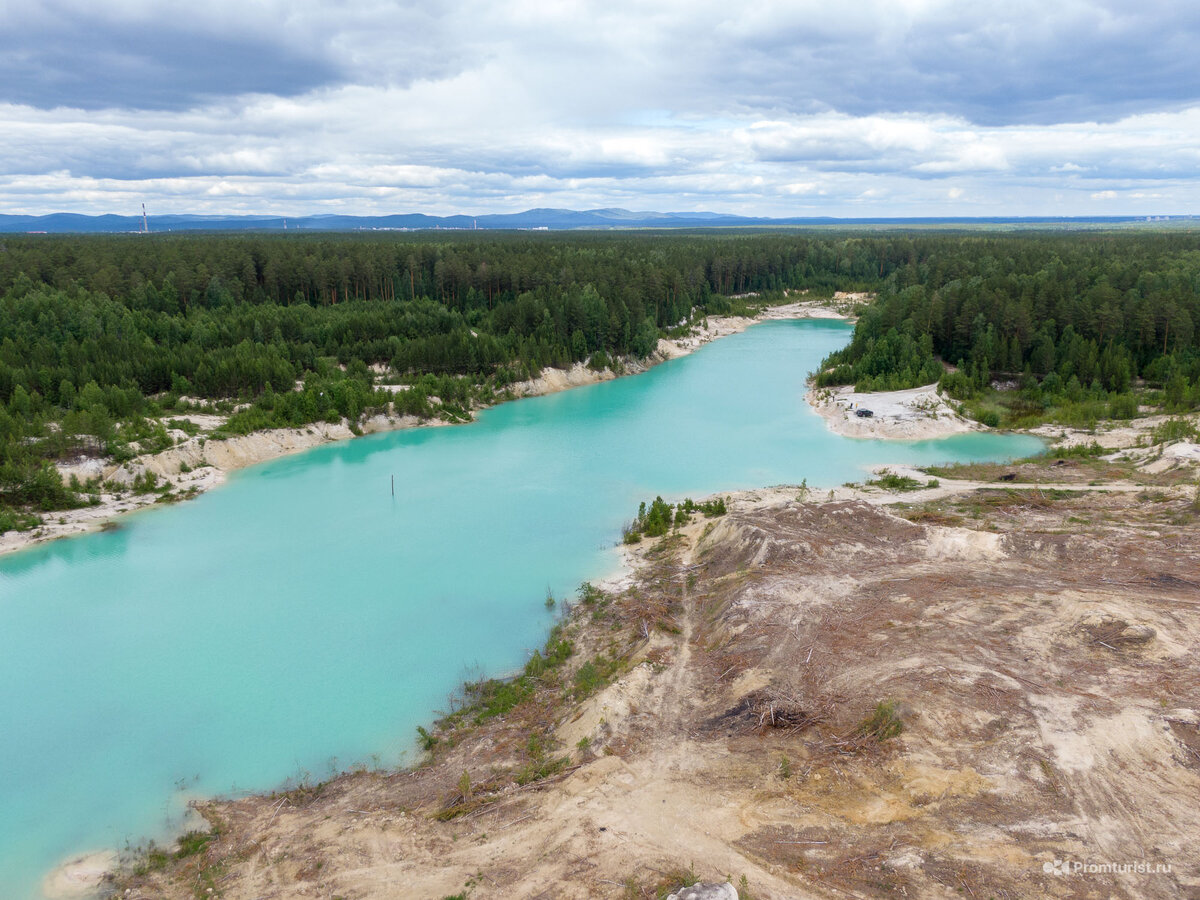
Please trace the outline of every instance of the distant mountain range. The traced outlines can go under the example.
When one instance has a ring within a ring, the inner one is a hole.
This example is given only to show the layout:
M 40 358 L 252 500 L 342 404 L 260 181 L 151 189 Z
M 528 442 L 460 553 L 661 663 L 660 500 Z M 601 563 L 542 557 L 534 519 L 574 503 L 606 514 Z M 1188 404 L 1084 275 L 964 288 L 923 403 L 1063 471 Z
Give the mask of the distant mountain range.
M 881 218 L 798 217 L 786 218 L 750 217 L 707 212 L 637 212 L 616 208 L 583 210 L 541 208 L 510 214 L 431 216 L 417 213 L 380 216 L 321 215 L 298 217 L 241 215 L 232 216 L 177 215 L 150 216 L 150 232 L 201 231 L 305 231 L 525 229 L 553 230 L 818 225 L 1030 225 L 1111 224 L 1193 217 L 1156 217 L 1134 216 L 1096 217 Z M 0 233 L 113 233 L 141 231 L 141 216 L 91 215 L 57 213 L 40 216 L 0 215 Z

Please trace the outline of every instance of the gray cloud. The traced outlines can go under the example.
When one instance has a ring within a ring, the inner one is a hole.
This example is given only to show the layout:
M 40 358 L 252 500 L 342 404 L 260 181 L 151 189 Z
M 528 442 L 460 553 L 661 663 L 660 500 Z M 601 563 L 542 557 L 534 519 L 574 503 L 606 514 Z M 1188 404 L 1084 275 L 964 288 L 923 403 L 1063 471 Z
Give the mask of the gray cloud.
M 1030 124 L 1115 120 L 1138 111 L 1178 109 L 1200 100 L 1200 69 L 1191 63 L 1200 32 L 1200 7 L 1160 1 L 1128 2 L 1069 0 L 1049 4 L 1025 0 L 983 4 L 952 2 L 880 2 L 869 0 L 849 10 L 828 4 L 762 4 L 702 37 L 702 56 L 723 73 L 729 99 L 739 98 L 749 108 L 771 108 L 799 115 L 828 109 L 854 115 L 912 112 L 958 116 L 981 125 Z
M 344 76 L 332 60 L 307 56 L 251 33 L 209 34 L 165 22 L 146 24 L 114 23 L 83 17 L 40 22 L 40 26 L 0 30 L 0 100 L 42 108 L 66 106 L 90 110 L 112 107 L 144 109 L 183 109 L 216 97 L 255 92 L 292 96 L 342 80 Z
M 991 7 L 940 0 L 870 0 L 837 6 L 814 0 L 764 0 L 736 11 L 718 0 L 513 0 L 509 2 L 406 0 L 220 0 L 168 10 L 157 0 L 50 0 L 31 6 L 0 0 L 0 211 L 108 211 L 146 200 L 163 212 L 503 211 L 541 205 L 699 209 L 768 214 L 925 214 L 1141 210 L 1174 212 L 1200 201 L 1200 74 L 1187 65 L 1200 14 L 1153 0 L 1143 3 L 1011 0 Z

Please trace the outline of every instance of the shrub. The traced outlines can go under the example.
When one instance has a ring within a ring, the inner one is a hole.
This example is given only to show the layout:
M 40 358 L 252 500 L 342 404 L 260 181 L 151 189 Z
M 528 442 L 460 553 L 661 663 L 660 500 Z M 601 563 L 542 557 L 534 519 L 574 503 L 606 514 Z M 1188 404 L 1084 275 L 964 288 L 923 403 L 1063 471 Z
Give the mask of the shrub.
M 1103 455 L 1109 451 L 1099 445 L 1095 440 L 1087 444 L 1081 444 L 1070 446 L 1062 446 L 1054 448 L 1049 452 L 1049 456 L 1056 459 L 1083 458 L 1091 458 Z
M 178 848 L 175 855 L 180 859 L 200 853 L 216 836 L 215 832 L 190 831 L 178 839 Z
M 1109 414 L 1111 418 L 1126 420 L 1135 418 L 1138 413 L 1138 403 L 1136 398 L 1131 392 L 1115 395 L 1111 400 L 1109 406 Z
M 887 469 L 883 469 L 879 473 L 877 478 L 867 482 L 867 484 L 877 486 L 887 490 L 904 492 L 918 490 L 925 486 L 912 477 L 899 475 Z M 928 486 L 937 486 L 932 484 Z
M 871 714 L 860 723 L 854 731 L 854 736 L 873 739 L 882 742 L 897 736 L 903 732 L 904 727 L 893 700 L 879 702 Z
M 1155 444 L 1163 444 L 1183 440 L 1197 440 L 1197 429 L 1189 420 L 1181 418 L 1172 418 L 1155 427 L 1151 434 L 1151 441 Z

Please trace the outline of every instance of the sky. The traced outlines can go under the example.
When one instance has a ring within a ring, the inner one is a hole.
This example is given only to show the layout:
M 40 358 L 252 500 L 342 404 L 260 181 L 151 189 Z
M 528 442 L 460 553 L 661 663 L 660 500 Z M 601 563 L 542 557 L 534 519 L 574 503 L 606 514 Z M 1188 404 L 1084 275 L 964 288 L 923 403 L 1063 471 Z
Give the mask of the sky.
M 769 216 L 1177 215 L 1200 212 L 1200 5 L 1176 0 L 839 0 L 718 0 L 208 0 L 184 4 L 166 0 L 0 0 L 0 213 L 139 213 L 256 214 L 489 213 L 548 207 L 717 212 Z

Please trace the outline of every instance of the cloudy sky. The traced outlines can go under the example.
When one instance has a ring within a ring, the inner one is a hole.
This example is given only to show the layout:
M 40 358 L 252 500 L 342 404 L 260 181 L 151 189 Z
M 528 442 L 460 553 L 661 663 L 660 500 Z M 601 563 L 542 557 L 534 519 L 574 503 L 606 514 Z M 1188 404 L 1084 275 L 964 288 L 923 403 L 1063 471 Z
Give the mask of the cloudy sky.
M 143 201 L 153 213 L 506 213 L 536 206 L 834 216 L 1179 214 L 1200 212 L 1200 5 L 1176 0 L 786 0 L 574 0 L 211 0 L 182 4 L 165 0 L 0 0 L 0 213 L 136 213 Z

